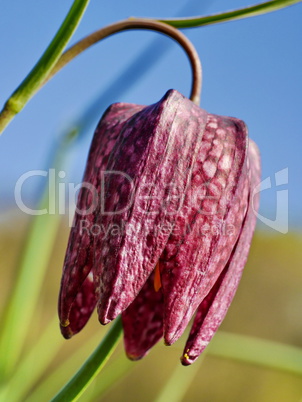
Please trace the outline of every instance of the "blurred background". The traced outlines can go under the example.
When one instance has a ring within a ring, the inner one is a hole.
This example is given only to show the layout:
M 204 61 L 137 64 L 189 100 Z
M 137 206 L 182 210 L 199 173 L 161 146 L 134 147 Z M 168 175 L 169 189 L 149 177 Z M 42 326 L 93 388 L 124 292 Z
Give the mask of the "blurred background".
M 223 331 L 259 337 L 302 347 L 301 294 L 302 207 L 301 164 L 302 27 L 301 23 L 302 3 L 274 13 L 243 20 L 184 30 L 197 49 L 203 65 L 203 85 L 201 107 L 212 113 L 238 117 L 248 124 L 250 137 L 259 145 L 262 158 L 262 178 L 265 182 L 261 194 L 260 219 L 247 267 L 234 302 L 222 326 Z M 101 42 L 78 57 L 41 90 L 15 119 L 1 137 L 0 158 L 0 195 L 1 307 L 4 312 L 6 298 L 11 293 L 17 277 L 21 250 L 28 233 L 30 217 L 18 209 L 14 194 L 16 183 L 21 176 L 32 170 L 47 170 L 53 167 L 53 153 L 62 136 L 73 128 L 80 129 L 80 138 L 73 144 L 64 160 L 65 177 L 57 179 L 61 183 L 80 183 L 93 131 L 102 114 L 109 104 L 120 101 L 141 104 L 150 104 L 158 101 L 168 89 L 173 88 L 188 96 L 190 91 L 191 75 L 189 64 L 181 48 L 170 39 L 153 32 L 133 31 L 115 35 Z M 72 0 L 44 2 L 12 0 L 1 4 L 0 27 L 0 101 L 1 106 L 31 69 L 54 35 L 72 4 Z M 301 380 L 297 376 L 214 357 L 209 354 L 197 368 L 190 367 L 193 380 L 179 400 L 194 401 L 298 401 L 302 396 Z M 107 24 L 132 16 L 159 18 L 211 14 L 249 5 L 250 1 L 194 0 L 165 0 L 148 2 L 116 0 L 105 2 L 92 0 L 71 43 Z M 168 349 L 159 344 L 142 363 L 130 363 L 131 372 L 100 399 L 96 390 L 82 400 L 154 401 L 179 361 L 184 339 L 175 345 Z M 67 216 L 62 215 L 59 232 L 54 246 L 38 304 L 39 314 L 24 347 L 29 350 L 39 337 L 41 330 L 56 313 L 56 301 L 69 228 Z M 62 340 L 55 323 L 51 338 L 58 346 L 48 371 L 28 390 L 29 400 L 34 401 L 34 392 L 52 370 L 59 368 L 66 358 L 86 344 L 92 350 L 106 330 L 98 325 L 95 314 L 86 329 L 70 342 Z M 33 177 L 23 182 L 22 195 L 23 202 L 32 209 L 36 206 L 44 186 L 48 186 L 47 177 Z M 60 374 L 61 384 L 44 386 L 45 401 L 51 397 L 79 364 L 74 362 Z M 111 362 L 119 367 L 128 364 L 120 351 Z M 88 354 L 86 349 L 78 358 L 80 363 Z

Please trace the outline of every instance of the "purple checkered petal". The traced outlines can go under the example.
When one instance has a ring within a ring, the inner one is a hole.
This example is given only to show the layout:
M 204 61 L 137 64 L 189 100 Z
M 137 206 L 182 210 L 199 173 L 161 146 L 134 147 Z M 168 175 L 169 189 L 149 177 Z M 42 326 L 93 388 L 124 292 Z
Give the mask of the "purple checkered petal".
M 124 331 L 124 343 L 127 356 L 132 360 L 137 360 L 146 355 L 149 350 L 163 335 L 163 295 L 161 290 L 155 292 L 154 285 L 154 273 L 152 273 L 136 298 L 122 314 L 123 327 Z
M 176 341 L 183 332 L 198 306 L 208 293 L 218 279 L 226 264 L 239 235 L 247 206 L 248 182 L 246 163 L 247 137 L 247 131 L 244 123 L 238 119 L 209 115 L 201 149 L 194 168 L 190 192 L 188 192 L 184 205 L 190 221 L 183 219 L 179 224 L 175 236 L 171 236 L 161 259 L 163 268 L 161 273 L 163 286 L 165 315 L 164 320 L 164 336 L 166 344 L 171 344 Z
M 98 308 L 100 322 L 106 324 L 127 308 L 137 295 L 152 272 L 163 251 L 183 202 L 184 196 L 190 183 L 192 171 L 201 142 L 206 122 L 206 112 L 201 109 L 176 91 L 171 90 L 157 103 L 146 108 L 125 123 L 123 131 L 112 152 L 107 167 L 108 175 L 105 184 L 105 198 L 104 207 L 97 218 L 97 224 L 103 226 L 108 234 L 105 238 L 97 239 L 96 252 L 96 286 L 99 299 Z
M 260 159 L 257 147 L 254 142 L 250 141 L 249 146 L 248 160 L 249 168 L 249 200 L 248 207 L 239 238 L 231 255 L 227 265 L 207 296 L 201 303 L 199 307 L 188 339 L 185 347 L 182 362 L 185 365 L 189 365 L 195 361 L 205 348 L 214 335 L 224 318 L 236 292 L 248 254 L 249 249 L 256 223 L 256 214 L 259 204 L 259 193 L 253 194 L 254 190 L 260 181 Z
M 80 331 L 86 323 L 95 307 L 97 301 L 93 285 L 93 272 L 92 274 L 94 241 L 92 227 L 97 204 L 99 200 L 101 188 L 101 173 L 106 167 L 110 154 L 119 135 L 123 124 L 131 116 L 141 110 L 143 106 L 119 103 L 111 105 L 102 118 L 97 128 L 93 138 L 89 153 L 82 187 L 79 193 L 77 204 L 77 211 L 74 218 L 73 224 L 69 238 L 65 259 L 59 299 L 59 314 L 62 334 L 67 338 Z

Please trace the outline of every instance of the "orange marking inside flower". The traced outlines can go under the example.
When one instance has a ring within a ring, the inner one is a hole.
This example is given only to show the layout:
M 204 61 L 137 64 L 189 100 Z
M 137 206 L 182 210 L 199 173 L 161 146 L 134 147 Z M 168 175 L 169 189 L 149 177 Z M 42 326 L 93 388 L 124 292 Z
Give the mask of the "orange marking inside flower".
M 156 292 L 158 292 L 162 285 L 161 281 L 160 272 L 159 262 L 158 261 L 155 268 L 154 277 L 154 288 Z

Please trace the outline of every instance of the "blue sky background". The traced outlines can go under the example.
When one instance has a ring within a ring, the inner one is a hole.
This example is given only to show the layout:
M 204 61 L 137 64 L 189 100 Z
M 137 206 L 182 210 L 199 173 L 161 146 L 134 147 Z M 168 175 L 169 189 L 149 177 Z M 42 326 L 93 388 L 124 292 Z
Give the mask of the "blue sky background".
M 283 10 L 263 16 L 198 28 L 183 30 L 196 47 L 203 65 L 203 85 L 201 107 L 212 113 L 233 116 L 243 119 L 249 127 L 250 137 L 257 142 L 262 155 L 263 179 L 288 167 L 289 184 L 279 188 L 289 190 L 289 213 L 291 227 L 302 228 L 301 131 L 302 107 L 302 3 Z M 188 97 L 191 83 L 190 66 L 181 48 L 170 39 L 155 33 L 139 31 L 133 31 L 116 35 L 94 46 L 69 65 L 39 92 L 9 126 L 0 140 L 0 200 L 3 213 L 15 205 L 14 196 L 14 186 L 19 177 L 29 170 L 48 168 L 49 153 L 62 130 L 77 122 L 89 105 L 94 105 L 89 116 L 90 122 L 84 138 L 71 150 L 66 167 L 66 180 L 77 183 L 81 180 L 90 141 L 95 127 L 104 110 L 110 103 L 118 101 L 146 104 L 157 102 L 169 88 L 175 88 Z M 31 0 L 11 0 L 7 3 L 2 0 L 0 20 L 0 107 L 30 70 L 45 49 L 63 20 L 73 1 L 56 0 L 39 2 Z M 115 0 L 108 1 L 92 0 L 71 43 L 99 28 L 115 21 L 132 16 L 157 17 L 157 18 L 209 14 L 250 5 L 250 1 L 194 0 L 155 0 L 151 2 Z M 261 193 L 261 214 L 273 220 L 276 212 L 276 187 Z M 44 179 L 33 179 L 24 186 L 26 200 L 33 205 Z

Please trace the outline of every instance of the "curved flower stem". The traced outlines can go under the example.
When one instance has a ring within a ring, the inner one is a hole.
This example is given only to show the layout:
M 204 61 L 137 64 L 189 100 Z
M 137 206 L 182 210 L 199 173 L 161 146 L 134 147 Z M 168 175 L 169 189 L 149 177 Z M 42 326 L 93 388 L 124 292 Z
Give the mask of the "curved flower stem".
M 207 16 L 203 16 L 169 19 L 165 19 L 159 20 L 177 28 L 187 28 L 198 27 L 211 24 L 247 18 L 260 15 L 279 10 L 281 9 L 295 4 L 301 2 L 301 0 L 274 0 L 270 1 L 243 8 L 212 15 Z
M 74 0 L 73 4 L 61 26 L 46 50 L 32 70 L 9 98 L 0 114 L 0 134 L 14 117 L 18 113 L 20 112 L 28 101 L 35 93 L 39 89 L 41 82 L 43 82 L 56 63 L 77 27 L 87 7 L 90 0 Z
M 167 24 L 152 20 L 144 19 L 131 19 L 127 20 L 123 20 L 103 28 L 89 35 L 74 45 L 59 57 L 62 47 L 58 48 L 54 55 L 50 57 L 47 50 L 40 60 L 37 65 L 5 104 L 4 108 L 0 114 L 0 134 L 7 125 L 18 112 L 20 112 L 27 102 L 45 83 L 74 58 L 92 45 L 107 37 L 119 32 L 134 29 L 145 29 L 160 32 L 172 38 L 180 44 L 187 54 L 191 64 L 193 79 L 190 98 L 194 103 L 199 104 L 202 78 L 202 73 L 200 61 L 197 53 L 194 47 L 184 34 Z M 47 59 L 47 73 L 41 71 L 40 63 L 44 64 Z
M 154 20 L 142 19 L 130 19 L 128 20 L 123 20 L 100 29 L 79 41 L 65 52 L 62 55 L 46 79 L 41 85 L 43 85 L 68 63 L 85 50 L 99 41 L 116 33 L 128 30 L 137 29 L 144 29 L 156 31 L 164 34 L 172 38 L 180 44 L 187 54 L 191 64 L 193 79 L 190 98 L 194 103 L 199 104 L 200 98 L 202 79 L 202 71 L 199 57 L 192 43 L 188 40 L 186 36 L 176 29 L 166 24 Z
M 122 332 L 122 326 L 121 319 L 119 316 L 114 322 L 104 338 L 100 344 L 85 362 L 75 375 L 73 377 L 50 402 L 76 401 L 89 385 L 104 366 L 112 354 L 118 342 Z
M 90 0 L 75 0 L 73 5 L 69 13 L 56 36 L 37 64 L 31 72 L 8 100 L 0 114 L 0 135 L 5 128 L 18 112 L 20 112 L 27 102 L 34 94 L 49 78 L 45 80 L 65 46 L 75 29 L 89 1 Z M 160 20 L 162 22 L 178 28 L 182 28 L 197 27 L 217 23 L 240 19 L 259 15 L 278 10 L 293 5 L 302 1 L 302 0 L 273 0 L 266 2 L 257 4 L 253 6 L 208 16 L 201 16 L 188 18 Z M 113 32 L 108 32 L 102 37 L 102 33 L 117 25 L 121 25 L 133 22 L 149 24 L 156 23 L 154 20 L 142 19 L 135 19 L 122 21 L 104 28 L 91 35 L 83 40 L 84 48 L 74 55 L 70 52 L 68 57 L 62 59 L 63 64 L 58 63 L 54 70 L 54 74 L 71 60 L 71 59 L 91 45 L 111 34 L 128 29 L 154 29 L 160 31 L 159 29 L 143 27 L 145 26 L 135 27 L 136 26 L 122 28 Z M 198 96 L 191 93 L 191 99 L 198 104 L 199 102 Z M 85 47 L 86 39 L 89 43 L 90 38 L 93 41 Z M 94 36 L 99 34 L 101 38 L 94 40 Z M 76 46 L 81 47 L 80 41 Z M 77 51 L 74 47 L 69 50 Z M 72 58 L 68 59 L 69 55 Z M 162 32 L 168 34 L 167 32 Z

